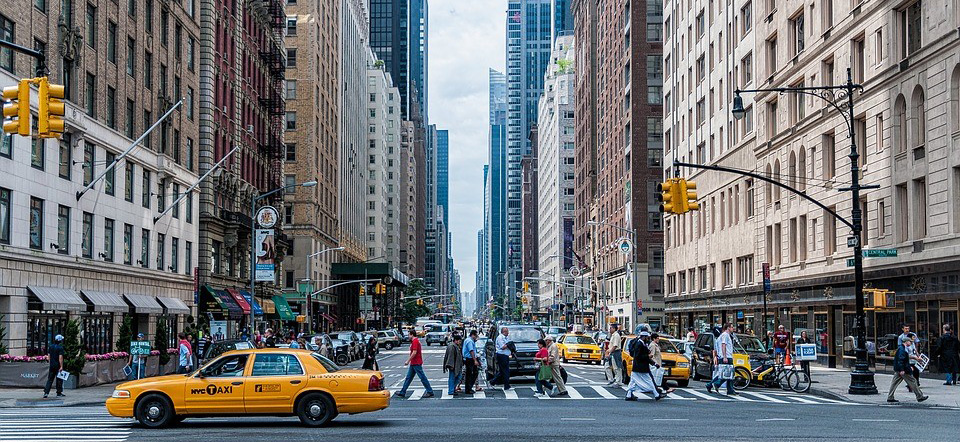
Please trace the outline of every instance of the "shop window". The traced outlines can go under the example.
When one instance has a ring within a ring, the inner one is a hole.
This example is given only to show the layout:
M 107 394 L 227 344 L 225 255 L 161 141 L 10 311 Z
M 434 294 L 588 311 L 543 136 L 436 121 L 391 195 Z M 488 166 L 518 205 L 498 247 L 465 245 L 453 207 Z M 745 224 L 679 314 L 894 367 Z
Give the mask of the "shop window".
M 35 311 L 27 313 L 27 337 L 26 348 L 27 356 L 39 356 L 47 354 L 49 345 L 52 344 L 53 337 L 64 332 L 66 327 L 67 318 L 66 314 L 61 314 L 49 312 Z
M 817 352 L 825 355 L 829 353 L 829 336 L 827 332 L 828 324 L 828 315 L 825 313 L 814 315 L 814 323 L 815 327 L 814 336 L 811 336 L 815 341 L 817 345 Z
M 103 354 L 111 352 L 113 347 L 113 313 L 88 313 L 83 315 L 82 319 L 83 325 L 83 343 L 88 354 Z

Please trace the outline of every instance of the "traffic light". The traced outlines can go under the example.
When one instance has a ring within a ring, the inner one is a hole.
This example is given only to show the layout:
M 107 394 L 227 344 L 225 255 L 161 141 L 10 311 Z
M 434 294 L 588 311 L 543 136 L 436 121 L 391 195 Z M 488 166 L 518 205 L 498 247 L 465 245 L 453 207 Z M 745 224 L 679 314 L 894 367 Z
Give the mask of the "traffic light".
M 375 286 L 375 294 L 380 295 L 384 294 L 385 292 L 385 286 L 381 283 L 377 283 Z
M 417 305 L 422 306 L 424 305 L 424 301 L 421 299 L 417 299 L 416 302 Z
M 891 309 L 896 307 L 895 292 L 885 289 L 864 288 L 864 292 L 865 310 Z
M 362 284 L 359 288 L 359 295 L 363 296 L 364 294 L 365 296 L 366 290 L 365 288 Z
M 30 116 L 30 79 L 22 79 L 17 86 L 4 87 L 2 93 L 3 99 L 10 102 L 3 105 L 3 117 L 10 120 L 3 122 L 3 131 L 6 133 L 16 133 L 22 136 L 30 136 L 31 129 Z
M 692 181 L 688 181 L 684 179 L 679 179 L 678 182 L 680 190 L 679 191 L 682 199 L 683 213 L 694 210 L 699 210 L 699 204 L 697 203 L 696 183 Z
M 65 124 L 63 117 L 65 114 L 65 106 L 62 100 L 65 96 L 65 89 L 63 85 L 50 84 L 48 77 L 41 77 L 39 80 L 39 96 L 38 129 L 40 138 L 58 138 L 64 131 Z
M 529 293 L 530 291 L 530 286 L 529 282 L 525 281 L 523 283 L 523 292 L 525 293 Z
M 660 212 L 665 213 L 673 213 L 678 214 L 683 213 L 681 200 L 682 196 L 680 191 L 678 178 L 670 178 L 663 182 L 657 184 L 657 190 L 659 194 L 656 199 L 661 203 L 659 207 Z

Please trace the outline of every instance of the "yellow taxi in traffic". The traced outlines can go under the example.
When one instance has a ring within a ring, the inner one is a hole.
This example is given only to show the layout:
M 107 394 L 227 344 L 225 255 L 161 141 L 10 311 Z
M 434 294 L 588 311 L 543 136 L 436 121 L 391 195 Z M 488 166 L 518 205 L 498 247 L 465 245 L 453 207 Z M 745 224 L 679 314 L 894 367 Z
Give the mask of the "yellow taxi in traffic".
M 691 374 L 690 365 L 690 360 L 680 352 L 674 344 L 666 339 L 661 338 L 659 341 L 662 362 L 661 366 L 664 370 L 664 382 L 668 380 L 676 381 L 679 387 L 684 387 L 688 386 Z M 623 335 L 621 338 L 621 344 L 623 364 L 622 369 L 623 378 L 622 383 L 628 383 L 633 360 L 629 353 L 630 342 L 638 336 L 634 335 Z
M 263 415 L 296 416 L 307 426 L 324 426 L 340 413 L 352 414 L 382 410 L 389 406 L 390 394 L 384 389 L 383 374 L 377 371 L 341 369 L 332 361 L 316 353 L 300 349 L 267 348 L 230 351 L 191 373 L 148 378 L 119 384 L 106 402 L 106 409 L 112 416 L 137 419 L 144 427 L 157 428 L 192 417 L 221 416 L 255 414 Z
M 601 350 L 592 336 L 587 335 L 580 333 L 562 334 L 558 339 L 557 345 L 563 362 L 568 362 L 569 360 L 580 361 L 600 365 L 602 360 Z

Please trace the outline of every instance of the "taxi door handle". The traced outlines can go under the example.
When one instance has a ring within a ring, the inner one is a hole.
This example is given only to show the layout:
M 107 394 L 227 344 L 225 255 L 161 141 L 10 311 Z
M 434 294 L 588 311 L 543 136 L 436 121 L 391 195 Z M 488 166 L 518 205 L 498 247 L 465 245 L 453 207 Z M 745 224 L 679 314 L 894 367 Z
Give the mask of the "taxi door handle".
M 231 383 L 233 384 L 231 385 L 238 386 L 243 384 L 243 382 L 239 381 L 235 381 Z
M 299 380 L 291 380 L 290 383 L 294 385 L 300 384 L 303 381 Z

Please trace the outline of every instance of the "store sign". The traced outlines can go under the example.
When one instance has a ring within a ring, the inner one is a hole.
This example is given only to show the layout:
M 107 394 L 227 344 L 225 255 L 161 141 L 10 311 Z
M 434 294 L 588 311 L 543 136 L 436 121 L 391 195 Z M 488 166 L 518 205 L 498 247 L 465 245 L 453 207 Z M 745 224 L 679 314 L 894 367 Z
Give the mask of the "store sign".
M 275 261 L 276 255 L 274 230 L 270 229 L 258 229 L 256 232 L 256 276 L 256 281 L 266 281 L 270 282 L 275 281 Z

